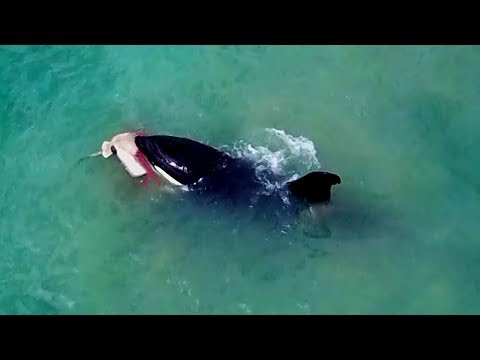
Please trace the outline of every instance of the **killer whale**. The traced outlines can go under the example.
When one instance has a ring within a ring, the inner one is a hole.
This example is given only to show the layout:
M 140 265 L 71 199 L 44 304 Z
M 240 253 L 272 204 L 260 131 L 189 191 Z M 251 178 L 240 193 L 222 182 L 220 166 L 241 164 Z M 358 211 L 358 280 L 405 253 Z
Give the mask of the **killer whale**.
M 234 158 L 228 154 L 214 147 L 189 138 L 167 135 L 141 135 L 134 138 L 135 144 L 154 169 L 172 184 L 185 187 L 197 194 L 205 194 L 243 201 L 250 201 L 254 196 L 257 200 L 265 185 L 257 178 L 253 165 L 244 159 Z M 341 183 L 341 178 L 337 174 L 323 171 L 313 171 L 295 180 L 289 181 L 280 189 L 273 194 L 268 194 L 269 198 L 275 197 L 280 199 L 280 193 L 287 194 L 288 198 L 295 201 L 311 205 L 322 204 L 328 204 L 331 200 L 332 187 Z

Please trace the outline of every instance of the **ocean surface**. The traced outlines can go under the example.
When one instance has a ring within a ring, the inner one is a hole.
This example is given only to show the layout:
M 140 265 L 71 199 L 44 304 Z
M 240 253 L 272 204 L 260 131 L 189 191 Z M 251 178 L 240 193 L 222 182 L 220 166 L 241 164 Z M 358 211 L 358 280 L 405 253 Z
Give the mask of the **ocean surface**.
M 0 51 L 0 253 L 0 314 L 480 314 L 480 172 L 476 159 L 480 151 L 480 48 L 467 46 L 1 46 Z M 254 161 L 257 170 L 270 169 L 283 179 L 320 169 L 340 174 L 343 183 L 333 188 L 332 205 L 318 218 L 307 212 L 270 219 L 259 207 L 249 212 L 193 201 L 164 185 L 144 188 L 113 159 L 83 158 L 99 150 L 102 142 L 121 132 L 138 129 L 193 138 Z

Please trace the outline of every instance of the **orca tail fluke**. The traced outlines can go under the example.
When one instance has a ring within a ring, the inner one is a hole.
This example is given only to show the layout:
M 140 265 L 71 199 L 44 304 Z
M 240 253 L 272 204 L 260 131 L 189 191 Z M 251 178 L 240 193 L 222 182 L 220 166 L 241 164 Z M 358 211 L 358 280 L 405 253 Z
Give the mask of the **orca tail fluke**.
M 329 203 L 331 198 L 331 187 L 341 183 L 341 178 L 337 175 L 332 173 L 319 171 L 315 171 L 307 174 L 296 180 L 287 183 L 288 188 L 293 195 L 298 198 L 312 204 Z

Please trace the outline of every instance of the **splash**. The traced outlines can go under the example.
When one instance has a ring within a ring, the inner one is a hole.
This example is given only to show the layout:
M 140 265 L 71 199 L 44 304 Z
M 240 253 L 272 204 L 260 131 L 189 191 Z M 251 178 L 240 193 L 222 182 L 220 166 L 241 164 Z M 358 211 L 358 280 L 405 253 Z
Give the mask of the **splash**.
M 285 145 L 288 147 L 282 151 L 289 153 L 288 154 L 287 160 L 294 158 L 296 158 L 301 161 L 303 165 L 307 167 L 308 170 L 315 166 L 316 167 L 320 167 L 320 164 L 316 156 L 317 154 L 314 144 L 312 141 L 303 136 L 295 137 L 291 135 L 286 133 L 284 130 L 280 130 L 272 128 L 268 128 L 264 130 L 270 135 L 270 141 L 280 140 L 280 146 Z
M 301 136 L 296 137 L 287 133 L 283 130 L 272 128 L 266 128 L 258 138 L 247 141 L 239 141 L 230 149 L 225 149 L 233 156 L 239 158 L 243 158 L 253 162 L 256 171 L 256 175 L 264 184 L 268 193 L 282 187 L 285 183 L 296 179 L 315 168 L 317 169 L 321 167 L 319 160 L 317 158 L 317 152 L 312 141 L 305 137 Z

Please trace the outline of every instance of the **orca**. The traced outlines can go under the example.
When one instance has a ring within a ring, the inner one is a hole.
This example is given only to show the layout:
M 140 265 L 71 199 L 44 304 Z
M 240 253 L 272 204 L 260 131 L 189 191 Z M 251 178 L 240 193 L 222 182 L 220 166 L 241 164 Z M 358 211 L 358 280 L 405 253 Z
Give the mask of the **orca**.
M 195 194 L 201 194 L 224 198 L 251 204 L 252 199 L 257 202 L 259 197 L 278 198 L 286 195 L 289 202 L 294 201 L 309 205 L 330 204 L 332 187 L 341 183 L 341 178 L 337 174 L 323 171 L 313 171 L 295 180 L 289 181 L 282 187 L 265 195 L 265 185 L 257 178 L 253 164 L 243 158 L 235 158 L 216 148 L 192 139 L 169 135 L 138 135 L 133 138 L 138 151 L 142 154 L 155 171 L 166 179 L 173 185 L 180 186 Z

